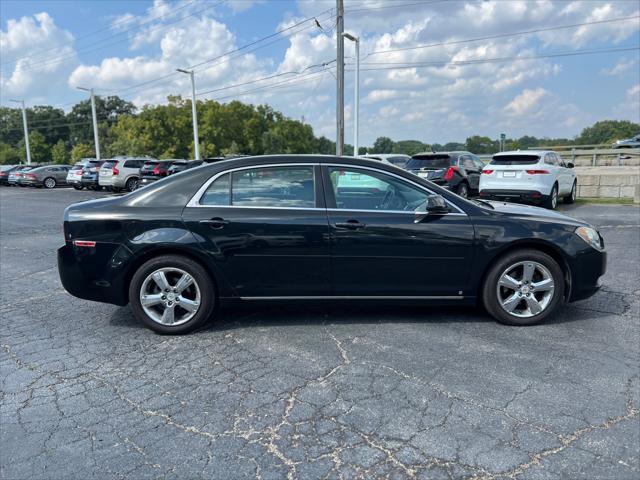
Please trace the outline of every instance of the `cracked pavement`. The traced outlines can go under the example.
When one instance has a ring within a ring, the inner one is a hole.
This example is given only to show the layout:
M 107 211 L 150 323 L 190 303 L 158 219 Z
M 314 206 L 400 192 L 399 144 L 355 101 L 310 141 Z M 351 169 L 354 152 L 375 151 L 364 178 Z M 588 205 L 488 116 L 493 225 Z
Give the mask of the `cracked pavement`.
M 317 307 L 226 308 L 204 329 L 184 337 L 157 336 L 135 320 L 130 309 L 78 300 L 62 290 L 57 274 L 55 250 L 62 242 L 61 216 L 67 204 L 105 194 L 61 189 L 53 191 L 0 188 L 0 265 L 2 329 L 0 343 L 0 477 L 4 479 L 289 478 L 567 479 L 630 479 L 640 477 L 640 209 L 636 206 L 562 206 L 569 214 L 600 226 L 610 255 L 603 290 L 591 299 L 562 307 L 552 321 L 539 326 L 521 328 L 498 325 L 480 310 L 467 308 Z

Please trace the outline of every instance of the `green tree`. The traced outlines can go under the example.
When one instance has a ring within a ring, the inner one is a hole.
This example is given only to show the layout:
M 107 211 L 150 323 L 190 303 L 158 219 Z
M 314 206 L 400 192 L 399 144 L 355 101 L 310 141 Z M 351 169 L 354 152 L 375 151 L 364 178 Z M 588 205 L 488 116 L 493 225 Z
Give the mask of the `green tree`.
M 18 152 L 15 148 L 8 144 L 0 141 L 0 164 L 9 165 L 19 164 L 21 158 Z
M 499 142 L 496 140 L 492 140 L 488 137 L 475 135 L 467 138 L 465 145 L 467 150 L 475 154 L 490 154 L 495 153 L 499 151 Z
M 87 144 L 77 144 L 72 148 L 71 155 L 71 159 L 74 163 L 77 162 L 83 158 L 95 158 L 95 153 L 93 147 Z
M 373 147 L 373 153 L 392 153 L 394 145 L 394 142 L 388 137 L 378 137 L 375 141 Z
M 105 97 L 95 96 L 96 110 L 96 114 L 99 124 L 99 132 L 104 139 L 107 140 L 110 132 L 109 125 L 113 124 L 120 118 L 124 116 L 133 115 L 136 110 L 135 105 L 116 96 L 111 96 Z M 93 142 L 93 133 L 91 104 L 89 99 L 76 103 L 66 117 L 70 126 L 69 139 L 72 145 L 79 143 L 89 143 Z M 110 142 L 105 141 L 105 146 Z
M 328 155 L 333 155 L 336 151 L 336 147 L 335 143 L 323 136 L 322 136 L 316 140 L 315 145 L 314 151 L 312 153 Z
M 392 153 L 400 153 L 408 155 L 414 155 L 418 153 L 430 150 L 429 145 L 417 140 L 403 140 L 401 141 L 395 142 L 392 149 Z
M 71 157 L 69 153 L 63 140 L 59 140 L 51 149 L 51 156 L 54 163 L 64 165 L 69 163 Z
M 583 129 L 581 133 L 576 140 L 576 144 L 605 144 L 612 143 L 617 140 L 631 137 L 640 133 L 640 124 L 628 121 L 604 120 L 595 123 L 593 126 Z
M 29 140 L 31 163 L 47 163 L 51 161 L 51 151 L 50 147 L 46 142 L 44 136 L 38 131 L 33 131 L 29 133 Z M 26 151 L 24 143 L 24 138 L 18 144 L 18 149 L 20 153 L 20 157 L 23 162 L 26 162 Z

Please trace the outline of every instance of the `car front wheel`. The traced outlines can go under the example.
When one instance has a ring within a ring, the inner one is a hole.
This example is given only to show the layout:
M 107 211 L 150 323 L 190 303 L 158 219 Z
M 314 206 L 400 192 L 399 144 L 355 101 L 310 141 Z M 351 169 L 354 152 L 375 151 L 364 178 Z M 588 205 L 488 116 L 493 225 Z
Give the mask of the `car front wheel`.
M 55 188 L 56 186 L 56 181 L 54 178 L 50 177 L 49 177 L 44 180 L 43 184 L 46 188 L 51 189 Z
M 215 291 L 212 280 L 204 268 L 196 262 L 188 258 L 176 255 L 164 255 L 148 261 L 137 270 L 131 281 L 129 289 L 129 298 L 134 314 L 151 329 L 159 333 L 168 334 L 182 334 L 187 333 L 203 325 L 212 315 L 215 304 Z
M 564 278 L 563 271 L 555 260 L 545 253 L 533 250 L 519 250 L 506 255 L 497 261 L 491 268 L 485 280 L 483 287 L 482 297 L 485 308 L 500 323 L 511 325 L 531 325 L 544 321 L 561 304 L 564 294 Z

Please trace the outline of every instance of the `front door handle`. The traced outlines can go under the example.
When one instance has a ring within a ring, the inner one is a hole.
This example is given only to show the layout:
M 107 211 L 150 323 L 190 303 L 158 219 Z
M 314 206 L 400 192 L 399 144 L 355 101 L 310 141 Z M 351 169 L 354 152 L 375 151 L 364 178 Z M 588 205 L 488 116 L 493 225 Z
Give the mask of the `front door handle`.
M 336 223 L 334 224 L 335 228 L 340 229 L 344 229 L 355 230 L 364 228 L 366 225 L 356 220 L 348 220 L 350 221 L 340 223 Z
M 216 229 L 220 229 L 224 227 L 225 225 L 229 224 L 229 221 L 227 221 L 222 218 L 218 217 L 216 217 L 206 220 L 202 220 L 198 223 L 209 226 L 212 228 Z

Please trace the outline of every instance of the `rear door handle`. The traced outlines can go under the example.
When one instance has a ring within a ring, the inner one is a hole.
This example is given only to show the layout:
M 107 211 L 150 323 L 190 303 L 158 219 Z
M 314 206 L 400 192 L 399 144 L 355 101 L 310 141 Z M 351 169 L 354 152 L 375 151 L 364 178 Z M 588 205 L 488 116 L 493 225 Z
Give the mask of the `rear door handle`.
M 344 229 L 355 230 L 364 228 L 366 225 L 363 223 L 361 223 L 356 220 L 350 220 L 346 222 L 336 223 L 334 224 L 335 228 L 340 229 Z
M 222 218 L 218 217 L 214 217 L 214 218 L 206 220 L 202 220 L 198 223 L 209 226 L 212 228 L 216 229 L 220 229 L 224 227 L 225 225 L 229 224 L 229 221 L 227 221 Z

